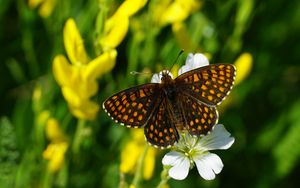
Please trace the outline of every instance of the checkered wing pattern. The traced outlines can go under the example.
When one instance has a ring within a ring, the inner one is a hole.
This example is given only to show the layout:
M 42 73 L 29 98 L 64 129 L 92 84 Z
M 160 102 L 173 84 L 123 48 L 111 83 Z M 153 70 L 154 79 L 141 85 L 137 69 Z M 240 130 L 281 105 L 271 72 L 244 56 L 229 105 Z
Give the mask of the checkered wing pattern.
M 106 100 L 103 104 L 103 108 L 108 114 L 115 122 L 128 127 L 135 128 L 142 127 L 145 123 L 152 112 L 155 101 L 157 97 L 158 89 L 159 89 L 158 84 L 145 84 L 139 86 L 133 87 L 122 91 L 112 96 Z
M 208 105 L 213 106 L 220 104 L 225 98 L 229 93 L 233 86 L 236 72 L 234 65 L 228 64 L 213 64 L 215 65 L 210 65 L 196 69 L 192 70 L 181 75 L 175 79 L 177 84 L 178 90 L 185 92 L 188 95 L 195 98 L 204 103 Z
M 191 135 L 195 135 L 198 136 L 207 134 L 217 122 L 218 120 L 218 113 L 216 107 L 212 106 L 208 106 L 203 103 L 202 103 L 196 99 L 183 94 L 180 95 L 181 100 L 179 101 L 180 105 L 177 105 L 182 107 L 182 111 L 184 124 L 186 128 Z
M 155 106 L 154 111 L 149 120 L 144 128 L 144 133 L 147 140 L 150 144 L 161 149 L 170 147 L 170 146 L 174 145 L 174 143 L 178 141 L 179 137 L 178 133 L 172 120 L 170 109 L 167 108 L 169 104 L 166 103 L 168 102 L 165 98 L 160 100 L 162 101 Z

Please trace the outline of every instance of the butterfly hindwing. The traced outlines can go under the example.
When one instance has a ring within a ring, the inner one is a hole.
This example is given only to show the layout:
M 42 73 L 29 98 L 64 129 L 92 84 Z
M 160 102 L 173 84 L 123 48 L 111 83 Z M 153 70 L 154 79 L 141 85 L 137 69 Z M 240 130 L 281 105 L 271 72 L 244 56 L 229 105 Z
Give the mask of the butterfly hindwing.
M 193 97 L 208 105 L 213 106 L 220 104 L 229 93 L 234 83 L 235 76 L 236 72 L 234 65 L 228 64 L 216 64 L 214 65 L 210 65 L 198 68 L 185 73 L 177 77 L 175 80 L 177 84 L 178 90 L 182 90 L 184 92 L 188 95 Z
M 182 111 L 184 124 L 186 128 L 191 135 L 195 135 L 198 136 L 207 134 L 217 122 L 218 120 L 218 113 L 216 107 L 212 106 L 208 106 L 194 98 L 187 96 L 183 94 L 179 97 L 183 100 L 180 100 Z
M 144 128 L 145 137 L 150 144 L 156 146 L 154 147 L 162 148 L 166 148 L 173 145 L 176 141 L 178 141 L 179 137 L 178 133 L 171 119 L 171 115 L 168 110 L 167 107 L 167 101 L 166 99 L 162 99 L 156 106 L 154 110 Z
M 148 118 L 153 108 L 153 106 L 157 97 L 158 84 L 145 84 L 139 86 L 133 87 L 122 91 L 112 96 L 106 100 L 103 104 L 104 109 L 112 119 L 116 122 L 120 123 L 129 127 L 136 127 L 134 128 L 142 127 Z

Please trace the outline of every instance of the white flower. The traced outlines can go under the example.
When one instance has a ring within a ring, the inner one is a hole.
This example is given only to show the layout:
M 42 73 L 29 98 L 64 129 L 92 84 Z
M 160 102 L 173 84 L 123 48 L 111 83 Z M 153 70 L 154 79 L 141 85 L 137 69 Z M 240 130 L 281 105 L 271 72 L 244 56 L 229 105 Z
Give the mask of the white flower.
M 211 133 L 207 135 L 200 138 L 194 137 L 188 134 L 183 134 L 179 142 L 175 145 L 176 151 L 172 151 L 166 154 L 162 160 L 163 165 L 171 167 L 168 172 L 169 176 L 174 179 L 181 180 L 186 178 L 190 169 L 194 167 L 194 162 L 200 175 L 200 176 L 207 180 L 211 180 L 215 178 L 215 174 L 219 174 L 223 168 L 223 164 L 219 156 L 215 154 L 209 152 L 210 150 L 223 149 L 228 149 L 234 142 L 234 138 L 230 137 L 230 133 L 225 129 L 223 125 L 219 124 L 215 125 Z
M 203 54 L 199 53 L 197 53 L 194 55 L 191 53 L 189 53 L 186 60 L 185 65 L 184 65 L 179 69 L 178 74 L 179 75 L 180 75 L 188 71 L 201 67 L 209 65 L 209 62 L 207 58 Z M 151 83 L 161 83 L 162 73 L 163 72 L 167 72 L 173 79 L 173 75 L 169 72 L 170 71 L 164 70 L 157 74 L 157 73 L 152 76 Z
M 180 75 L 191 70 L 201 67 L 209 65 L 209 62 L 207 58 L 203 54 L 199 53 L 197 53 L 194 55 L 191 53 L 189 53 L 185 63 L 185 65 L 184 65 L 179 69 L 178 74 L 179 75 Z

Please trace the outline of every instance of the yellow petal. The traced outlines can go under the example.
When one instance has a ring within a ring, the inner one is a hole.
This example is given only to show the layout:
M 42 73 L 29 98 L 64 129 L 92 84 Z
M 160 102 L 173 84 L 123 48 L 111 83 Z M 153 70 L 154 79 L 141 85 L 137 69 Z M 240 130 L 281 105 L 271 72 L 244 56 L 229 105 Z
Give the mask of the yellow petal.
M 64 43 L 67 54 L 72 64 L 79 65 L 88 63 L 88 58 L 85 49 L 83 40 L 77 28 L 75 21 L 71 18 L 67 20 L 67 21 L 64 28 Z
M 45 150 L 44 150 L 43 154 L 43 158 L 49 160 L 50 160 L 53 155 L 53 154 L 55 150 L 55 144 L 49 144 Z
M 149 146 L 147 153 L 145 157 L 144 164 L 144 169 L 143 167 L 144 173 L 144 179 L 149 180 L 153 175 L 155 164 L 155 158 L 156 150 L 154 148 L 150 147 Z
M 161 23 L 161 18 L 165 11 L 171 3 L 171 0 L 157 0 L 156 3 L 153 4 L 153 6 L 150 6 L 150 11 L 153 13 L 152 17 L 153 21 L 158 24 Z
M 133 141 L 142 147 L 144 147 L 145 143 L 144 130 L 142 129 L 132 129 L 131 131 L 132 141 Z
M 67 139 L 66 138 L 66 137 L 63 132 L 59 125 L 59 122 L 54 118 L 49 118 L 47 122 L 46 129 L 46 134 L 47 138 L 53 142 L 60 142 Z
M 174 0 L 182 6 L 189 10 L 190 12 L 190 13 L 196 10 L 197 10 L 201 7 L 202 3 L 202 1 L 200 0 Z
M 99 77 L 107 72 L 111 71 L 115 65 L 116 58 L 117 54 L 117 51 L 113 49 L 114 50 L 109 50 L 105 52 L 101 55 L 96 58 L 89 63 L 86 68 L 84 74 L 84 78 L 87 80 L 99 78 Z
M 51 114 L 50 111 L 46 110 L 45 110 L 40 113 L 39 114 L 37 118 L 37 124 L 42 126 L 45 125 L 49 118 Z
M 66 152 L 68 147 L 68 143 L 66 142 L 60 142 L 62 143 L 53 144 L 49 144 L 47 148 L 43 153 L 43 157 L 48 160 L 49 160 L 48 167 L 49 171 L 54 172 L 58 171 L 63 165 L 64 163 L 64 158 L 65 152 Z
M 76 106 L 80 106 L 82 100 L 78 94 L 78 92 L 77 92 L 72 89 L 68 87 L 62 87 L 62 93 L 65 99 L 68 103 L 69 105 Z
M 92 101 L 88 100 L 84 101 L 81 101 L 81 102 L 80 106 L 69 106 L 71 113 L 76 117 L 80 119 L 87 120 L 93 120 L 95 119 L 97 114 L 99 110 L 99 105 L 96 103 Z
M 174 2 L 167 8 L 161 16 L 160 20 L 160 24 L 163 25 L 176 22 L 181 22 L 187 18 L 189 14 L 189 10 L 184 7 L 179 3 L 178 2 Z
M 124 148 L 121 152 L 121 158 L 120 171 L 123 173 L 133 173 L 135 170 L 137 162 L 143 150 L 143 147 L 141 147 L 133 140 L 126 144 Z
M 76 95 L 81 99 L 86 100 L 88 99 L 97 93 L 98 89 L 98 84 L 96 78 L 87 78 L 86 75 L 87 66 L 83 66 L 81 67 L 73 67 L 73 73 L 71 77 L 70 75 L 70 84 L 65 87 L 67 87 Z
M 251 54 L 249 53 L 243 53 L 243 54 L 239 56 L 237 60 L 236 60 L 234 64 L 235 64 L 237 71 L 235 82 L 236 86 L 237 85 L 242 82 L 245 78 L 247 78 L 250 73 L 251 69 L 252 69 L 253 59 Z
M 126 35 L 126 34 L 128 30 L 129 22 L 129 18 L 125 16 L 114 16 L 112 17 L 106 21 L 105 26 L 105 33 L 103 38 L 101 38 L 99 42 L 104 50 L 116 48 L 122 41 Z
M 44 0 L 44 3 L 42 3 L 39 9 L 39 14 L 43 17 L 45 18 L 46 17 L 50 16 L 53 11 L 54 7 L 55 9 L 56 4 L 56 0 Z
M 133 15 L 134 14 L 142 8 L 144 7 L 147 2 L 147 0 L 125 0 L 120 6 L 118 9 L 115 14 L 117 15 L 124 16 L 128 16 L 128 17 Z
M 163 25 L 177 22 L 181 22 L 185 20 L 192 12 L 199 9 L 201 5 L 201 2 L 197 0 L 176 0 L 163 10 L 159 16 L 158 23 L 161 25 Z
M 98 83 L 96 79 L 96 78 L 94 79 L 89 79 L 82 82 L 82 86 L 78 88 L 80 89 L 80 91 L 77 92 L 80 92 L 80 97 L 84 99 L 88 99 L 96 94 L 98 90 Z
M 62 86 L 69 86 L 70 84 L 70 78 L 73 77 L 74 72 L 73 68 L 69 63 L 65 57 L 66 56 L 60 55 L 59 55 L 55 57 L 53 63 L 53 72 L 55 79 L 61 87 Z
M 38 5 L 44 1 L 45 0 L 29 0 L 28 3 L 28 4 L 30 8 L 34 8 L 38 6 Z

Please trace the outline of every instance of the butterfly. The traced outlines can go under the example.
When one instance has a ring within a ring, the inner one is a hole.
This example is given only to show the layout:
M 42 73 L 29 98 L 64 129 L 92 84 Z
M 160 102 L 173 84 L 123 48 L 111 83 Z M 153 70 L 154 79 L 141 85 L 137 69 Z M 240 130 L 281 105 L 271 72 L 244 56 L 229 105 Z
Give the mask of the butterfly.
M 218 113 L 216 106 L 220 104 L 229 93 L 233 86 L 236 73 L 234 65 L 228 64 L 213 64 L 188 71 L 173 79 L 170 75 L 168 71 L 162 71 L 161 83 L 150 83 L 137 86 L 121 91 L 105 100 L 103 104 L 103 108 L 114 121 L 131 128 L 144 128 L 144 132 L 147 142 L 158 148 L 167 148 L 174 145 L 180 139 L 179 132 L 185 130 L 190 134 L 194 136 L 206 135 L 218 121 Z

